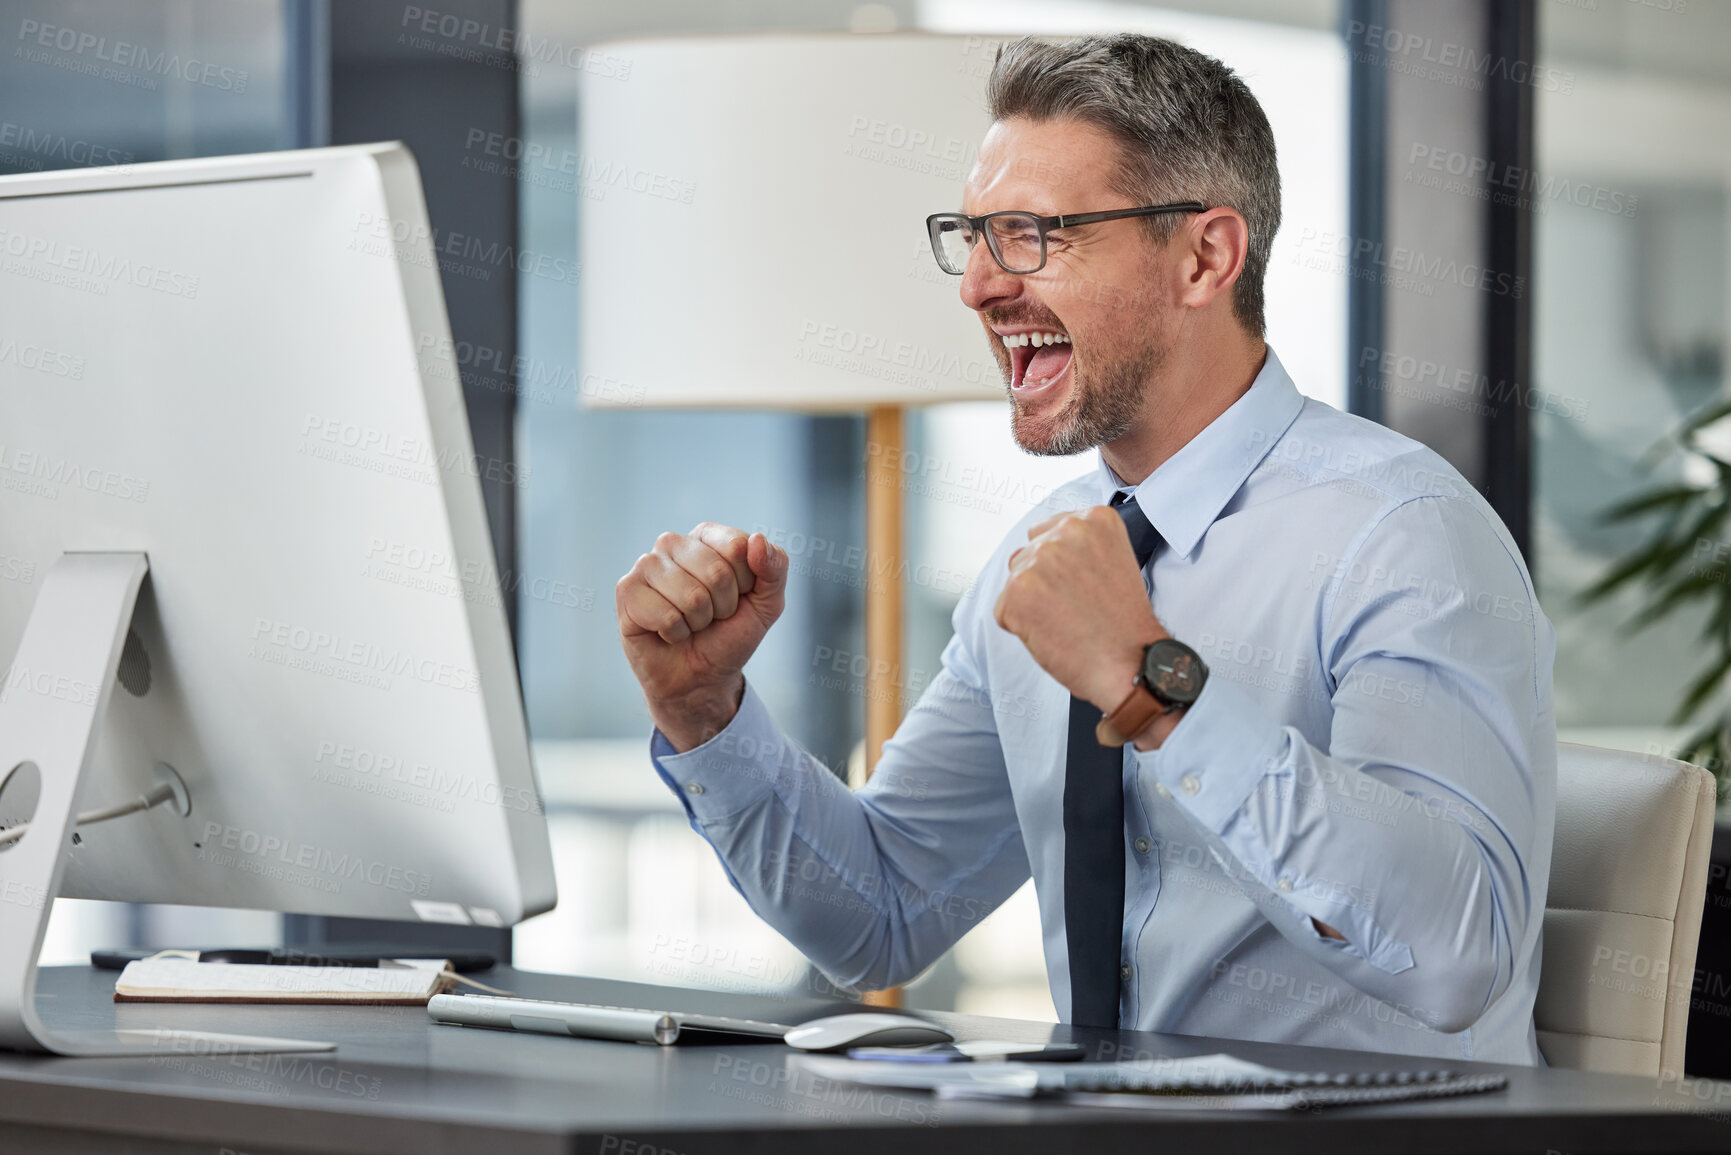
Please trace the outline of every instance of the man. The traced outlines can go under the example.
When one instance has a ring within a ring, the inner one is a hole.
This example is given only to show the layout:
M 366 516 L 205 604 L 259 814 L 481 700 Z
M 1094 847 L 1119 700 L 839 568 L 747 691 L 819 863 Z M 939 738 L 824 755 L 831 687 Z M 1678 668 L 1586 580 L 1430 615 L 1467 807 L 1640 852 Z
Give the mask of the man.
M 1220 63 L 1167 41 L 1127 35 L 1007 47 L 989 81 L 993 120 L 957 213 L 931 219 L 933 252 L 980 318 L 1006 376 L 1016 440 L 1037 455 L 1100 450 L 1096 471 L 1065 487 L 1005 540 L 957 609 L 942 671 L 887 745 L 871 782 L 853 794 L 781 733 L 744 680 L 741 669 L 781 610 L 788 558 L 762 536 L 712 524 L 661 537 L 617 587 L 623 645 L 649 700 L 656 763 L 755 910 L 837 981 L 869 989 L 910 980 L 1032 875 L 1055 1005 L 1066 1022 L 1522 1063 L 1540 1062 L 1532 1022 L 1554 806 L 1553 638 L 1519 554 L 1489 506 L 1438 455 L 1404 437 L 1301 396 L 1264 342 L 1262 281 L 1280 212 L 1273 135 L 1250 91 Z

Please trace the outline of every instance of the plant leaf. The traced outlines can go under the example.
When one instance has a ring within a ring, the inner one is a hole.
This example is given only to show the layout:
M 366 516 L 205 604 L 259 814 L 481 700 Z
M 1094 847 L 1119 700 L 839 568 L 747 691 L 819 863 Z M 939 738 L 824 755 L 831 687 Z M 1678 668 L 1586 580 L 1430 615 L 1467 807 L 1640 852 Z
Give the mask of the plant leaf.
M 1694 499 L 1705 496 L 1712 491 L 1689 485 L 1675 485 L 1644 491 L 1611 506 L 1597 516 L 1602 525 L 1630 520 L 1653 511 L 1685 504 Z
M 1708 668 L 1691 682 L 1683 700 L 1674 713 L 1672 721 L 1676 723 L 1685 722 L 1703 702 L 1707 700 L 1731 667 L 1731 651 L 1722 650 Z

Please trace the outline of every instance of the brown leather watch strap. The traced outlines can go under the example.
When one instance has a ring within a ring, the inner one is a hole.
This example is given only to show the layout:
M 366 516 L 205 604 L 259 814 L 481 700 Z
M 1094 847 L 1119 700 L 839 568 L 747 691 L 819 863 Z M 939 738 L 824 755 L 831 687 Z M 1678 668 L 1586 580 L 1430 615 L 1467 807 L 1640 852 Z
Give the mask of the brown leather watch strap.
M 1167 710 L 1138 679 L 1122 702 L 1096 724 L 1096 736 L 1101 745 L 1112 747 L 1120 747 L 1128 743 Z

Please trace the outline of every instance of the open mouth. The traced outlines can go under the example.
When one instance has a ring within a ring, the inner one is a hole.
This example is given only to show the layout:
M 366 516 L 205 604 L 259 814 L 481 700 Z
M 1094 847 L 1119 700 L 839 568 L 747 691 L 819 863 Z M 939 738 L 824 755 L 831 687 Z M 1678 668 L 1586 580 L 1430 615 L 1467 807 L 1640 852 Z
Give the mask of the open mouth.
M 1029 393 L 1043 390 L 1055 384 L 1068 370 L 1073 354 L 1069 335 L 1056 331 L 1035 331 L 999 335 L 1009 354 L 1011 365 L 1011 390 L 1017 393 Z

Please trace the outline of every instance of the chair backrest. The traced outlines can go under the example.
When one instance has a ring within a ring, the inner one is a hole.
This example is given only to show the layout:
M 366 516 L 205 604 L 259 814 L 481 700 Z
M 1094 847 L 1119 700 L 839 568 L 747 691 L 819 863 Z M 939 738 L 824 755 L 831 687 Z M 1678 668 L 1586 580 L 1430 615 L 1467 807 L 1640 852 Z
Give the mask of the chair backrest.
M 1699 767 L 1667 758 L 1559 743 L 1555 838 L 1543 934 L 1542 969 L 1534 1015 L 1540 1049 L 1553 1066 L 1652 1076 L 1682 1071 L 1690 997 L 1704 900 L 1715 809 L 1713 776 Z

